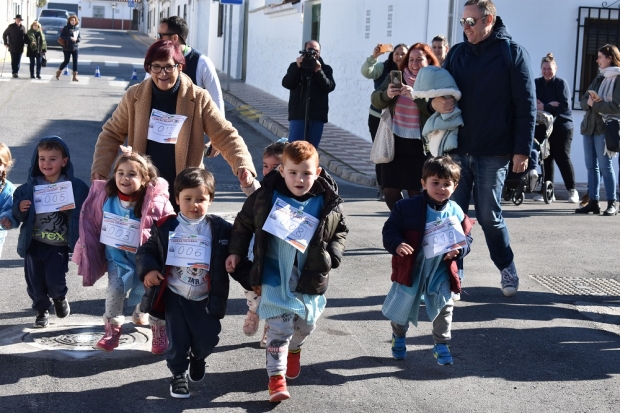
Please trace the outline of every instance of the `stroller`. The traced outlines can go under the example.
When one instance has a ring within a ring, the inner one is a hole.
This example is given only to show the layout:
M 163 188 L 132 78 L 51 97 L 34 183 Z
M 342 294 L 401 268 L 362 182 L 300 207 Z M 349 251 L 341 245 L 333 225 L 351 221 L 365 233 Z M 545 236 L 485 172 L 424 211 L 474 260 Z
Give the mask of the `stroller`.
M 509 166 L 509 171 L 505 180 L 503 189 L 502 196 L 505 201 L 511 201 L 518 206 L 523 202 L 525 193 L 530 193 L 534 192 L 539 188 L 543 196 L 544 202 L 548 204 L 553 201 L 554 195 L 553 182 L 545 180 L 544 167 L 543 161 L 549 154 L 550 149 L 548 139 L 552 132 L 554 119 L 550 113 L 544 111 L 538 110 L 534 138 L 534 144 L 529 159 L 528 168 L 525 172 L 519 173 L 512 172 L 513 163 L 511 159 Z M 540 165 L 541 174 L 539 174 L 535 166 Z

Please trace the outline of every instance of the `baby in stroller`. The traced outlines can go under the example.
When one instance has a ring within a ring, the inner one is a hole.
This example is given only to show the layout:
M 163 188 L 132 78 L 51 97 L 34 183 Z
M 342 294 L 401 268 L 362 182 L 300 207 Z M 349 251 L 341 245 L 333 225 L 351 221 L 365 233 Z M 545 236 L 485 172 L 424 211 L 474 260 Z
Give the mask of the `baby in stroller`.
M 552 132 L 554 119 L 550 113 L 538 109 L 534 138 L 534 143 L 529 158 L 528 169 L 521 173 L 512 172 L 512 161 L 510 162 L 508 172 L 504 183 L 503 194 L 504 201 L 512 201 L 515 205 L 519 205 L 523 202 L 525 193 L 533 193 L 538 187 L 546 204 L 555 201 L 553 183 L 545 180 L 544 172 L 543 161 L 549 154 L 549 145 L 548 138 Z M 536 166 L 540 166 L 540 174 Z

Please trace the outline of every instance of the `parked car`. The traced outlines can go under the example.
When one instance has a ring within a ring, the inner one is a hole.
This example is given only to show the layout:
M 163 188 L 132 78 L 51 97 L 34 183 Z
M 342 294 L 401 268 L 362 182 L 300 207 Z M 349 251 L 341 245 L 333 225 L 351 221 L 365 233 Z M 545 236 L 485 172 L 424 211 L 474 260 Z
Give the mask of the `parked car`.
M 70 17 L 70 13 L 66 10 L 60 9 L 43 9 L 40 14 L 39 16 L 39 20 L 44 17 L 64 18 L 66 20 L 65 21 Z
M 45 35 L 48 48 L 52 47 L 56 47 L 61 48 L 60 44 L 57 41 L 60 36 L 61 30 L 67 25 L 67 20 L 63 17 L 43 17 L 39 19 L 39 23 L 43 30 L 44 35 Z

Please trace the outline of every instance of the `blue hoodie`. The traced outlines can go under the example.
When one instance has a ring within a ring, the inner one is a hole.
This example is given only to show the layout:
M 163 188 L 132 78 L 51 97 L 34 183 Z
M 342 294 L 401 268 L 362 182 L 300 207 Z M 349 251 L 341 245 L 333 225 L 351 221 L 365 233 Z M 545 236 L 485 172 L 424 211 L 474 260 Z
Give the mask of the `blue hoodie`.
M 477 156 L 493 156 L 518 154 L 529 155 L 532 146 L 536 115 L 536 96 L 529 55 L 523 47 L 513 42 L 512 38 L 500 17 L 496 17 L 496 22 L 489 37 L 477 44 L 470 43 L 466 37 L 463 43 L 455 45 L 450 49 L 443 66 L 453 76 L 462 95 L 459 105 L 464 123 L 458 133 L 458 148 L 452 153 Z M 506 54 L 511 56 L 512 64 L 508 65 Z M 509 45 L 510 51 L 502 49 Z
M 62 144 L 69 160 L 65 166 L 61 169 L 61 174 L 66 176 L 67 180 L 71 181 L 73 189 L 75 204 L 75 209 L 72 210 L 71 217 L 69 224 L 69 240 L 68 245 L 71 251 L 72 251 L 79 237 L 79 222 L 80 212 L 82 205 L 88 194 L 89 189 L 88 185 L 78 178 L 74 177 L 73 167 L 71 161 L 69 149 L 65 142 L 59 136 L 49 136 L 40 140 L 35 147 L 33 154 L 27 182 L 17 188 L 14 193 L 13 198 L 13 216 L 15 220 L 22 223 L 19 236 L 17 250 L 20 257 L 24 258 L 32 240 L 32 236 L 35 219 L 35 210 L 33 200 L 33 193 L 36 182 L 36 177 L 43 175 L 38 166 L 38 145 L 47 140 L 56 140 Z M 22 200 L 28 200 L 32 202 L 31 207 L 25 212 L 20 212 L 19 205 Z

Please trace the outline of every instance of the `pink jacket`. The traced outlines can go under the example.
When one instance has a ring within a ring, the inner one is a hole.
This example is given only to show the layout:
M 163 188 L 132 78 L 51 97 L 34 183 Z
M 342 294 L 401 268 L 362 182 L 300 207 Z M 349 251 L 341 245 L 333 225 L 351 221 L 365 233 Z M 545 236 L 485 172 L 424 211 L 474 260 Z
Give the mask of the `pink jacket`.
M 107 272 L 107 263 L 105 255 L 105 245 L 99 242 L 103 215 L 103 206 L 107 197 L 104 180 L 94 180 L 87 198 L 84 202 L 81 212 L 79 230 L 79 238 L 74 249 L 72 261 L 78 265 L 78 274 L 83 276 L 83 286 L 91 286 Z M 150 236 L 150 230 L 154 222 L 164 217 L 175 213 L 169 200 L 168 185 L 166 180 L 158 177 L 155 185 L 149 185 L 145 194 L 145 198 L 142 209 L 142 216 L 140 222 L 141 244 L 147 241 Z

